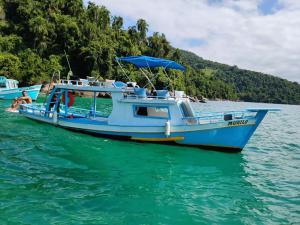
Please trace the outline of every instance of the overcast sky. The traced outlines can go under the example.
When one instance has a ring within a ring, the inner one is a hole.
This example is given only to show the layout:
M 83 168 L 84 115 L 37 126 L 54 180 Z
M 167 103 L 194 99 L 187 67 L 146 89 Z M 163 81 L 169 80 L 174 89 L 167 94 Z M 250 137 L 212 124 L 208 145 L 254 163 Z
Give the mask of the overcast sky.
M 134 25 L 137 19 L 143 18 L 148 22 L 150 31 L 157 31 L 165 34 L 173 46 L 179 48 L 189 50 L 206 59 L 237 66 L 241 68 L 264 72 L 285 78 L 292 81 L 296 81 L 300 83 L 300 0 L 91 0 L 99 5 L 104 5 L 111 11 L 112 15 L 118 15 L 124 17 L 125 26 Z

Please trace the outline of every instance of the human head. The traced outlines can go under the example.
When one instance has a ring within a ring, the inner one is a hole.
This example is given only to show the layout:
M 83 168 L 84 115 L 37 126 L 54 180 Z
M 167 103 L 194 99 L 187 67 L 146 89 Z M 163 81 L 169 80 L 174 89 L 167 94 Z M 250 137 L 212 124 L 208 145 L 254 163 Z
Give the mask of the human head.
M 23 89 L 22 94 L 24 97 L 28 95 L 27 94 L 26 90 L 24 90 Z

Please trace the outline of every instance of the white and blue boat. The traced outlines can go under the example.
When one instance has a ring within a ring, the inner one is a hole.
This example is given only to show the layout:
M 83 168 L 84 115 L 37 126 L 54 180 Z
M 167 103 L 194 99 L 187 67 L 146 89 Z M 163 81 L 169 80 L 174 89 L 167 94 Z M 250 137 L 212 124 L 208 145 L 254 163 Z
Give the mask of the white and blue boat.
M 200 116 L 196 116 L 189 98 L 181 91 L 175 91 L 172 93 L 166 90 L 154 90 L 155 95 L 147 93 L 146 89 L 138 87 L 135 82 L 130 82 L 124 83 L 119 81 L 115 82 L 111 81 L 105 82 L 96 81 L 91 82 L 80 80 L 61 80 L 51 92 L 46 104 L 28 104 L 22 105 L 19 112 L 26 117 L 38 121 L 47 123 L 64 128 L 100 136 L 137 141 L 150 142 L 170 143 L 191 146 L 196 146 L 207 149 L 216 149 L 231 152 L 237 152 L 242 150 L 261 122 L 269 111 L 278 111 L 275 109 L 246 109 L 241 111 L 213 112 L 202 113 Z M 169 69 L 186 70 L 183 66 L 169 60 L 143 56 L 138 57 L 125 57 L 116 59 L 119 63 L 124 61 L 132 64 L 141 69 L 152 87 L 151 78 L 145 72 L 146 68 L 163 67 L 164 70 Z M 104 116 L 101 112 L 97 111 L 96 97 L 99 92 L 107 92 L 111 94 L 113 107 L 109 116 Z M 72 106 L 76 99 L 72 93 L 75 92 L 90 92 L 94 95 L 90 110 L 78 108 Z
M 25 87 L 19 88 L 18 85 L 19 82 L 15 80 L 11 79 L 7 79 L 6 77 L 2 76 L 0 76 L 0 99 L 14 99 L 22 96 L 22 91 L 26 91 L 29 97 L 30 96 L 34 101 L 36 100 L 38 96 L 42 85 L 36 85 L 28 87 Z

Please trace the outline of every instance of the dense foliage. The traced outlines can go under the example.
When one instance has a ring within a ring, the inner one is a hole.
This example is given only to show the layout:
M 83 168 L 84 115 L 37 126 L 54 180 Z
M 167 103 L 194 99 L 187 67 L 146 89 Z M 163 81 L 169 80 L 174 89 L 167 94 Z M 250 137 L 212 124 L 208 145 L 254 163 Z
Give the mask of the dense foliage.
M 295 103 L 300 104 L 299 85 L 279 78 L 237 68 L 208 61 L 188 52 L 173 48 L 164 35 L 156 32 L 148 36 L 148 25 L 145 20 L 139 19 L 136 25 L 123 29 L 123 18 L 118 16 L 112 16 L 107 8 L 90 3 L 84 7 L 82 0 L 0 0 L 0 74 L 8 77 L 17 79 L 25 85 L 44 82 L 48 82 L 53 72 L 59 70 L 63 76 L 67 76 L 69 70 L 66 58 L 65 51 L 69 58 L 74 78 L 92 76 L 126 81 L 126 78 L 114 60 L 116 56 L 145 55 L 172 59 L 184 64 L 187 68 L 187 72 L 170 71 L 172 82 L 167 78 L 162 70 L 157 70 L 158 76 L 154 78 L 154 84 L 160 88 L 173 84 L 176 88 L 185 90 L 189 95 L 233 100 L 240 99 L 249 101 L 287 103 Z M 124 66 L 131 80 L 142 83 L 146 82 L 136 69 L 129 65 Z

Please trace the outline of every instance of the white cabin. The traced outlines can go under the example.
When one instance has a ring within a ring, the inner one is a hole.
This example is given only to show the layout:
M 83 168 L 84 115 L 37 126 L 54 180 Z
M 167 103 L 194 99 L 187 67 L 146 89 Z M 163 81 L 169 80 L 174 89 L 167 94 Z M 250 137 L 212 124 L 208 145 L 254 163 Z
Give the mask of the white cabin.
M 146 94 L 146 89 L 142 88 L 135 88 L 131 86 L 131 82 L 122 87 L 118 87 L 114 86 L 114 82 L 104 82 L 99 84 L 99 86 L 89 86 L 82 83 L 61 80 L 61 84 L 56 85 L 56 88 L 67 91 L 90 91 L 96 93 L 103 92 L 107 92 L 111 93 L 113 106 L 112 111 L 108 118 L 105 119 L 109 125 L 130 126 L 164 126 L 166 122 L 170 122 L 170 124 L 175 125 L 183 124 L 183 118 L 190 117 L 194 117 L 195 115 L 191 106 L 189 98 L 185 97 L 183 92 L 176 92 L 174 96 L 169 96 L 169 92 L 166 90 L 157 90 L 157 96 Z
M 18 84 L 19 82 L 15 80 L 11 79 L 7 79 L 6 77 L 0 76 L 0 89 L 6 90 L 7 89 L 13 89 L 18 88 Z

